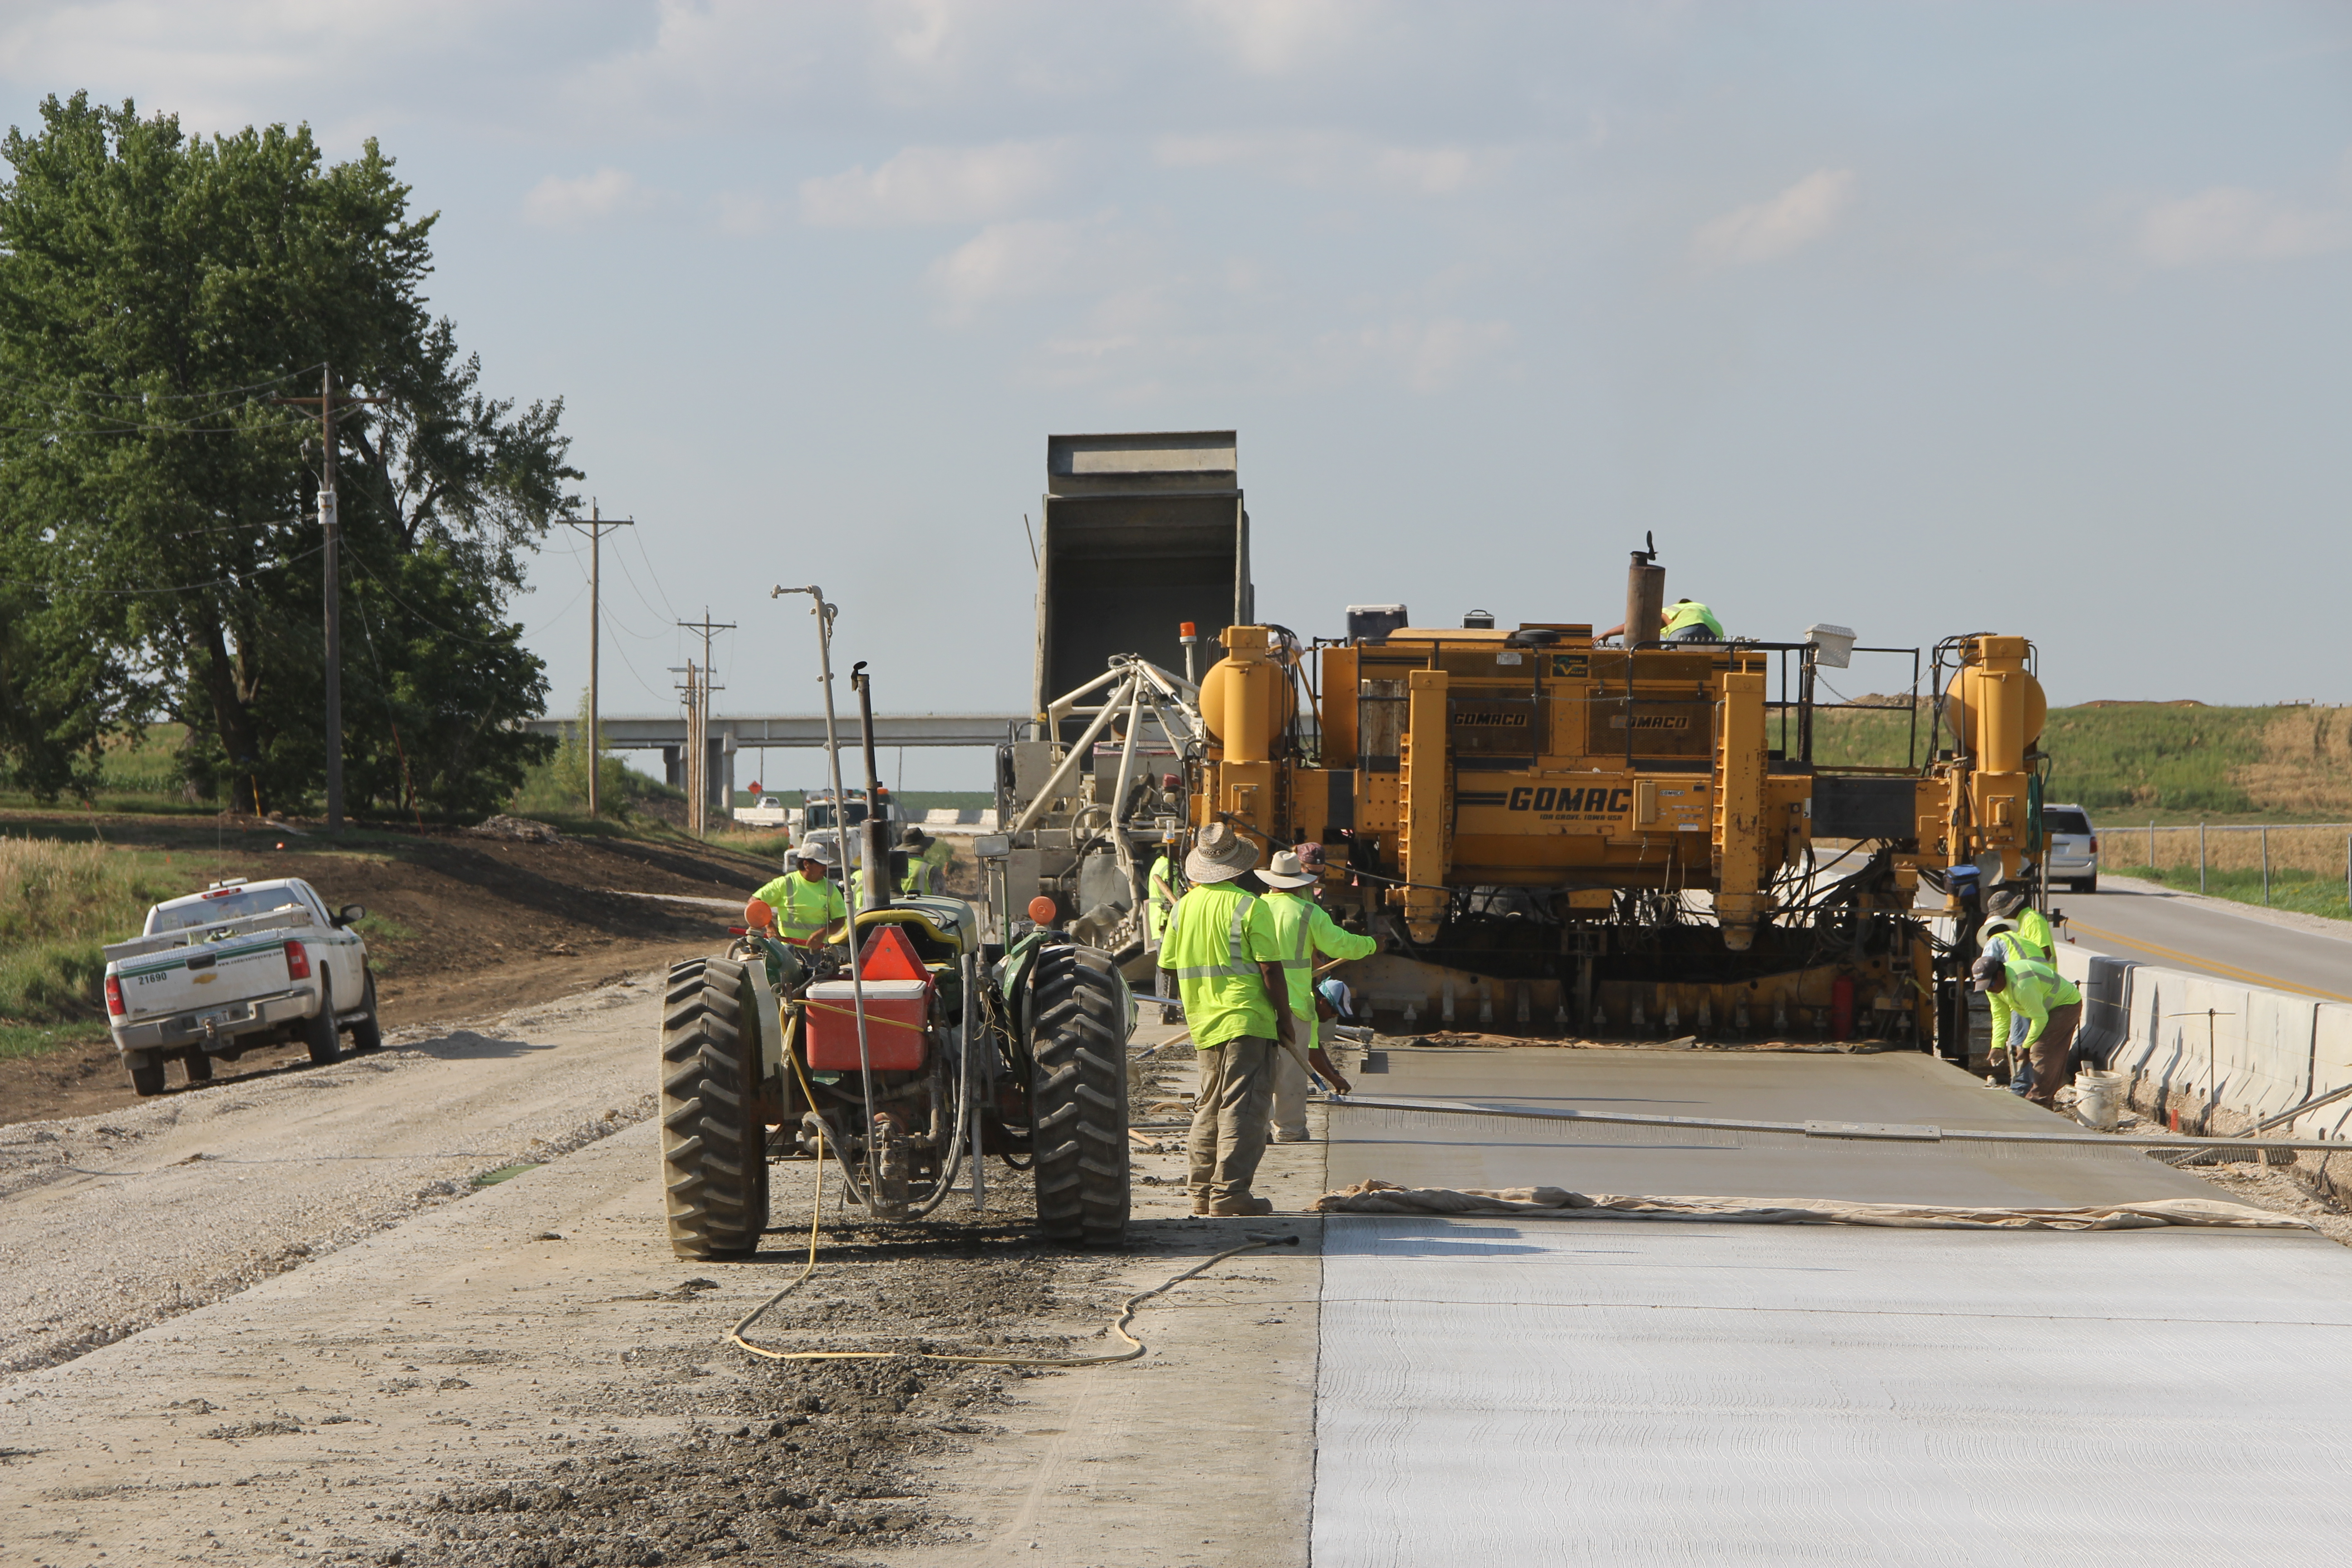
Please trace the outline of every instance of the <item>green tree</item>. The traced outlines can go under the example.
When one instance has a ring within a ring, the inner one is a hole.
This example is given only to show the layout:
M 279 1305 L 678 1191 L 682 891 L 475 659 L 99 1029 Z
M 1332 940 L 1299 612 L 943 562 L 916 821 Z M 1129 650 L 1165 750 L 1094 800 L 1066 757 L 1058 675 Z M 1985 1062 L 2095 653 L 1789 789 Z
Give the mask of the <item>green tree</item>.
M 0 580 L 27 596 L 0 646 L 26 649 L 30 698 L 79 711 L 89 734 L 22 704 L 0 726 L 16 771 L 39 789 L 66 788 L 73 770 L 58 754 L 89 748 L 106 726 L 162 713 L 189 725 L 194 781 L 247 809 L 296 806 L 314 795 L 325 773 L 318 420 L 271 398 L 317 395 L 322 362 L 334 365 L 337 385 L 390 400 L 338 417 L 346 780 L 352 806 L 478 812 L 508 795 L 550 743 L 516 727 L 544 706 L 544 671 L 505 612 L 521 580 L 521 558 L 572 499 L 558 400 L 520 409 L 482 391 L 479 366 L 424 300 L 433 216 L 410 216 L 409 190 L 372 140 L 353 161 L 327 164 L 305 126 L 191 138 L 173 118 L 94 105 L 82 94 L 44 101 L 37 133 L 12 130 L 0 148 L 14 174 L 0 188 Z

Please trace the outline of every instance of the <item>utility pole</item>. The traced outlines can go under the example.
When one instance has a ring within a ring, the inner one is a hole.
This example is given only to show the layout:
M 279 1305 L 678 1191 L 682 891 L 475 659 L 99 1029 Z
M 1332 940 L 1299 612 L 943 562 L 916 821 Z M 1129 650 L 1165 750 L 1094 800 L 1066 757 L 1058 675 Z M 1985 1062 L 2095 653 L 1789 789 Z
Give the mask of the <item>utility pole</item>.
M 342 737 L 340 679 L 340 523 L 335 479 L 335 413 L 339 406 L 383 404 L 388 398 L 336 395 L 331 364 L 322 363 L 322 390 L 318 397 L 273 397 L 273 404 L 319 406 L 321 425 L 322 467 L 319 505 L 323 538 L 323 618 L 326 831 L 334 835 L 341 830 L 343 813 Z
M 564 518 L 555 521 L 586 532 L 592 541 L 591 591 L 591 656 L 589 682 L 587 812 L 592 820 L 599 815 L 599 775 L 601 771 L 599 729 L 600 579 L 601 539 L 604 533 L 620 527 L 634 525 L 634 519 L 604 520 L 593 497 L 590 519 Z
M 698 801 L 692 819 L 698 825 L 707 824 L 709 798 L 712 786 L 708 753 L 709 693 L 724 689 L 711 684 L 715 672 L 711 658 L 712 634 L 720 629 L 736 629 L 736 623 L 713 623 L 708 605 L 701 622 L 676 622 L 679 628 L 701 632 L 704 656 L 701 668 L 699 721 L 689 723 L 690 740 L 696 750 L 699 781 Z M 697 826 L 697 837 L 704 837 L 704 826 Z M 726 804 L 731 807 L 731 798 Z

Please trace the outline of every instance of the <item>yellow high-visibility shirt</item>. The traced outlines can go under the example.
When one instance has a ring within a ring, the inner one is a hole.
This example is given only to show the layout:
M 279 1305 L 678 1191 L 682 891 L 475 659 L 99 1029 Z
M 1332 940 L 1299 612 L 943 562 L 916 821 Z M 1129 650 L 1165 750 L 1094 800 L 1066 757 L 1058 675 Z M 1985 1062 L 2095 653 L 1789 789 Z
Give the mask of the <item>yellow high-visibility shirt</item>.
M 1275 1038 L 1275 1014 L 1258 963 L 1278 962 L 1282 953 L 1264 899 L 1248 894 L 1230 882 L 1197 884 L 1176 901 L 1160 957 L 1160 966 L 1176 972 L 1184 1015 L 1197 1049 L 1216 1047 L 1236 1037 Z
M 1378 940 L 1369 935 L 1360 936 L 1341 929 L 1324 909 L 1302 891 L 1275 890 L 1265 898 L 1280 946 L 1290 1007 L 1295 1016 L 1303 1022 L 1315 1016 L 1314 975 L 1316 955 L 1349 960 L 1364 958 L 1378 951 Z
M 828 928 L 847 919 L 848 906 L 838 885 L 829 877 L 814 882 L 796 870 L 771 880 L 752 895 L 776 912 L 778 935 L 783 940 L 806 945 L 812 942 Z

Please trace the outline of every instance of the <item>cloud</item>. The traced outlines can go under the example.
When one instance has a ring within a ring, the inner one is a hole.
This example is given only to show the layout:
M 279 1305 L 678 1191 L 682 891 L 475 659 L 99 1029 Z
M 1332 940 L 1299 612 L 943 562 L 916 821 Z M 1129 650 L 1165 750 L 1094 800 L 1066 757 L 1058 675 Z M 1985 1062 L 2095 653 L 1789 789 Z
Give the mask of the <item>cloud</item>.
M 1777 260 L 1827 235 L 1852 203 L 1856 179 L 1852 170 L 1817 170 L 1769 200 L 1736 209 L 1700 226 L 1694 235 L 1693 252 L 1696 260 L 1706 266 L 1745 266 Z
M 1286 76 L 1310 63 L 1324 60 L 1352 39 L 1373 8 L 1361 0 L 1193 0 L 1191 9 L 1244 71 L 1262 76 Z
M 1406 319 L 1325 334 L 1318 342 L 1318 355 L 1326 363 L 1349 376 L 1381 368 L 1402 378 L 1412 390 L 1425 394 L 1440 392 L 1456 384 L 1473 365 L 1507 346 L 1515 336 L 1507 321 L 1471 321 L 1447 316 L 1426 319 Z
M 1099 221 L 1024 220 L 990 224 L 965 244 L 936 260 L 927 271 L 925 283 L 942 302 L 949 320 L 970 321 L 983 304 L 1069 289 L 1082 283 L 1087 263 L 1102 247 Z
M 980 147 L 908 147 L 870 173 L 863 166 L 803 182 L 800 190 L 803 220 L 815 226 L 847 227 L 982 222 L 1005 217 L 1056 190 L 1072 163 L 1070 145 L 1061 141 L 1003 142 Z
M 1440 145 L 1422 147 L 1382 145 L 1355 135 L 1320 132 L 1275 132 L 1161 137 L 1152 145 L 1155 162 L 1167 168 L 1239 167 L 1284 183 L 1312 188 L 1373 187 L 1422 195 L 1446 195 L 1496 178 L 1511 157 L 1503 148 Z
M 2352 213 L 2336 209 L 2298 206 L 2260 192 L 2234 187 L 2214 187 L 2183 198 L 2153 204 L 2141 214 L 2136 238 L 2139 255 L 2158 266 L 2179 268 L 2217 262 L 2295 260 L 2352 247 Z
M 523 198 L 523 215 L 527 221 L 544 226 L 565 226 L 604 220 L 646 205 L 652 194 L 625 171 L 605 166 L 592 174 L 569 179 L 549 174 Z

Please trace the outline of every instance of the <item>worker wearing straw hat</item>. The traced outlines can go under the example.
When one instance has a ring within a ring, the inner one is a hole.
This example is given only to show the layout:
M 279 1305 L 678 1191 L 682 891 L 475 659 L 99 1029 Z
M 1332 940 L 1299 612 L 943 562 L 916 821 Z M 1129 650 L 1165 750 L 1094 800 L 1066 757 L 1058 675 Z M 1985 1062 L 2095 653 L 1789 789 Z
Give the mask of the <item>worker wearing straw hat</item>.
M 1321 1012 L 1314 984 L 1317 956 L 1348 960 L 1362 959 L 1378 951 L 1378 939 L 1349 932 L 1339 926 L 1307 890 L 1320 879 L 1318 873 L 1306 868 L 1301 852 L 1287 850 L 1277 853 L 1259 878 L 1270 890 L 1265 900 L 1280 942 L 1290 1010 L 1296 1020 L 1316 1020 L 1309 1043 L 1313 1070 L 1344 1093 L 1349 1086 L 1327 1057 L 1321 1043 Z M 1288 1050 L 1276 1054 L 1273 1099 L 1274 1138 L 1279 1142 L 1306 1142 L 1308 1137 L 1307 1116 L 1307 1070 Z
M 1221 822 L 1202 829 L 1182 867 L 1190 887 L 1172 909 L 1158 960 L 1164 977 L 1174 979 L 1195 1048 L 1200 1078 L 1188 1150 L 1192 1211 L 1199 1215 L 1242 1216 L 1269 1214 L 1273 1205 L 1249 1191 L 1267 1142 L 1276 1041 L 1293 1037 L 1294 1024 L 1281 963 L 1280 942 L 1265 899 L 1244 889 L 1237 882 L 1257 861 L 1256 845 Z

